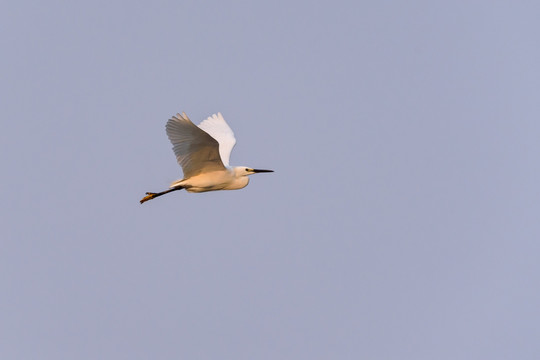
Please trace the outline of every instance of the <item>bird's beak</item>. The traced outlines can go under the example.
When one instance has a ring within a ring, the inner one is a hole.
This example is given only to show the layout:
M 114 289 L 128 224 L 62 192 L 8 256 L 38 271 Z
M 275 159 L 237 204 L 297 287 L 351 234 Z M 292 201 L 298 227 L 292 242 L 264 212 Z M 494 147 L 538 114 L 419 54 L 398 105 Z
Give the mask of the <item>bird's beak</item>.
M 263 173 L 274 172 L 273 170 L 269 170 L 257 169 L 252 169 L 253 173 Z

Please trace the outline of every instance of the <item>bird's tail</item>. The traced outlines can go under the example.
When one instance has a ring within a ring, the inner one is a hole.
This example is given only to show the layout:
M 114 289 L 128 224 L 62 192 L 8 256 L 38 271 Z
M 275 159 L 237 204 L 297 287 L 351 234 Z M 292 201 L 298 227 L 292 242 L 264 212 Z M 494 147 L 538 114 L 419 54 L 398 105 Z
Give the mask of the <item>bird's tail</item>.
M 174 180 L 170 185 L 170 188 L 173 188 L 181 186 L 180 183 L 184 181 L 185 179 Z

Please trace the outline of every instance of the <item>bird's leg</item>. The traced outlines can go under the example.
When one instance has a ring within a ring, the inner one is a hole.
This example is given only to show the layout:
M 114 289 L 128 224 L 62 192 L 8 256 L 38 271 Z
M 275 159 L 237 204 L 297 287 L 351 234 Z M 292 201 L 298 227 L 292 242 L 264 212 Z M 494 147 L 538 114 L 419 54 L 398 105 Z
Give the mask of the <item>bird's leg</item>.
M 141 204 L 147 201 L 157 197 L 161 196 L 170 192 L 183 189 L 184 188 L 180 186 L 161 192 L 158 193 L 146 192 L 146 196 L 141 199 L 140 202 Z

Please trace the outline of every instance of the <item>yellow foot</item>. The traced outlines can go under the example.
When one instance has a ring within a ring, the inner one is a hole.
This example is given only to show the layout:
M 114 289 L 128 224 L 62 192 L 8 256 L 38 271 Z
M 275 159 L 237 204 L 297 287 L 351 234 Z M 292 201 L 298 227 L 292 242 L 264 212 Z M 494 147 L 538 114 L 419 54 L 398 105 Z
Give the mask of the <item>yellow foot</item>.
M 145 197 L 143 197 L 140 201 L 141 204 L 145 202 L 154 198 L 156 194 L 156 193 L 147 192 Z

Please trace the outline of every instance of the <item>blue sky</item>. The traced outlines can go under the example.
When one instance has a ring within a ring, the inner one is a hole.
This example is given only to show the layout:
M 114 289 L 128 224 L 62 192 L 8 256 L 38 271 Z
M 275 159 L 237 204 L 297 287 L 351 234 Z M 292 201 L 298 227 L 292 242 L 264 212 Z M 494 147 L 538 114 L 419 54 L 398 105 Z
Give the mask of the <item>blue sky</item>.
M 384 359 L 538 359 L 539 249 L 539 90 L 538 5 L 533 2 L 486 1 L 439 3 L 425 1 L 347 2 L 218 2 L 42 2 L 20 1 L 0 5 L 2 130 L 0 146 L 2 190 L 0 272 L 2 320 L 0 326 L 0 356 L 6 359 Z M 273 169 L 276 173 L 253 176 L 248 187 L 240 191 L 193 194 L 178 191 L 140 206 L 139 201 L 146 191 L 160 191 L 182 176 L 164 131 L 168 117 L 184 110 L 195 123 L 220 110 L 238 139 L 230 164 Z

